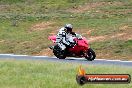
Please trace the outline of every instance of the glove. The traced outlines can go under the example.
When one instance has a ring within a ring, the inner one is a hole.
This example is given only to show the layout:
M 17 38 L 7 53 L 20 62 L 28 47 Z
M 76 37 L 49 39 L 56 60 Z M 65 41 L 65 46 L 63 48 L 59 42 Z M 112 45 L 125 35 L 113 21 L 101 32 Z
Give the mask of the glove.
M 74 43 L 70 43 L 70 45 L 68 46 L 72 47 L 76 45 L 75 41 Z

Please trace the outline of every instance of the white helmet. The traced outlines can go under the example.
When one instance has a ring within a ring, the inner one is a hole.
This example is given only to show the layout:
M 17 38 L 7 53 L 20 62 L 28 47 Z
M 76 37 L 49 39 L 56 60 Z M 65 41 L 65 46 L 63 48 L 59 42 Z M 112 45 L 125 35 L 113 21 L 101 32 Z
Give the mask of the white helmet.
M 72 24 L 66 24 L 65 27 L 67 28 L 71 28 L 72 29 L 73 28 Z
M 67 30 L 67 31 L 71 31 L 71 33 L 73 28 L 72 24 L 66 24 L 65 27 Z

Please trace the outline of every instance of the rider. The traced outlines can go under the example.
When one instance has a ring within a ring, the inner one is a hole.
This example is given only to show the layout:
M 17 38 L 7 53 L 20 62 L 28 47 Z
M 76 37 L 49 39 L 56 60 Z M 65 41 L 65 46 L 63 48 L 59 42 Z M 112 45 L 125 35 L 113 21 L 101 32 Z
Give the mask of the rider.
M 76 33 L 74 32 L 72 32 L 73 27 L 72 24 L 66 24 L 65 26 L 60 29 L 58 33 L 56 38 L 56 42 L 62 50 L 64 50 L 68 47 L 70 46 L 71 47 L 74 45 L 72 44 L 68 41 L 69 36 L 73 35 L 76 36 Z

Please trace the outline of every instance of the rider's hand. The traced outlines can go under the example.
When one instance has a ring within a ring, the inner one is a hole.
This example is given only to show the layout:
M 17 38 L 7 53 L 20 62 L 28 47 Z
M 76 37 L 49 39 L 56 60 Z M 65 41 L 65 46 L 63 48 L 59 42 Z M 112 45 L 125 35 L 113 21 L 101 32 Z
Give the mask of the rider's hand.
M 69 46 L 72 47 L 76 45 L 76 42 L 72 43 L 71 42 Z

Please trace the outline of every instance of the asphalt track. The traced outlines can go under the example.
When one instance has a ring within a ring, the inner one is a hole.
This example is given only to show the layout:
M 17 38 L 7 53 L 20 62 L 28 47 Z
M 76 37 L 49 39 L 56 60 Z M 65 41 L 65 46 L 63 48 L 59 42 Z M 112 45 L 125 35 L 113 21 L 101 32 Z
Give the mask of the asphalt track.
M 21 55 L 7 54 L 0 54 L 0 59 L 10 59 L 25 60 L 25 59 L 32 60 L 45 60 L 55 62 L 65 62 L 74 63 L 87 64 L 91 64 L 95 65 L 93 64 L 107 65 L 112 65 L 125 66 L 132 67 L 132 61 L 128 61 L 114 60 L 99 59 L 95 59 L 94 61 L 87 61 L 86 59 L 80 58 L 72 58 L 62 59 L 58 59 L 54 57 L 42 56 L 35 56 Z

